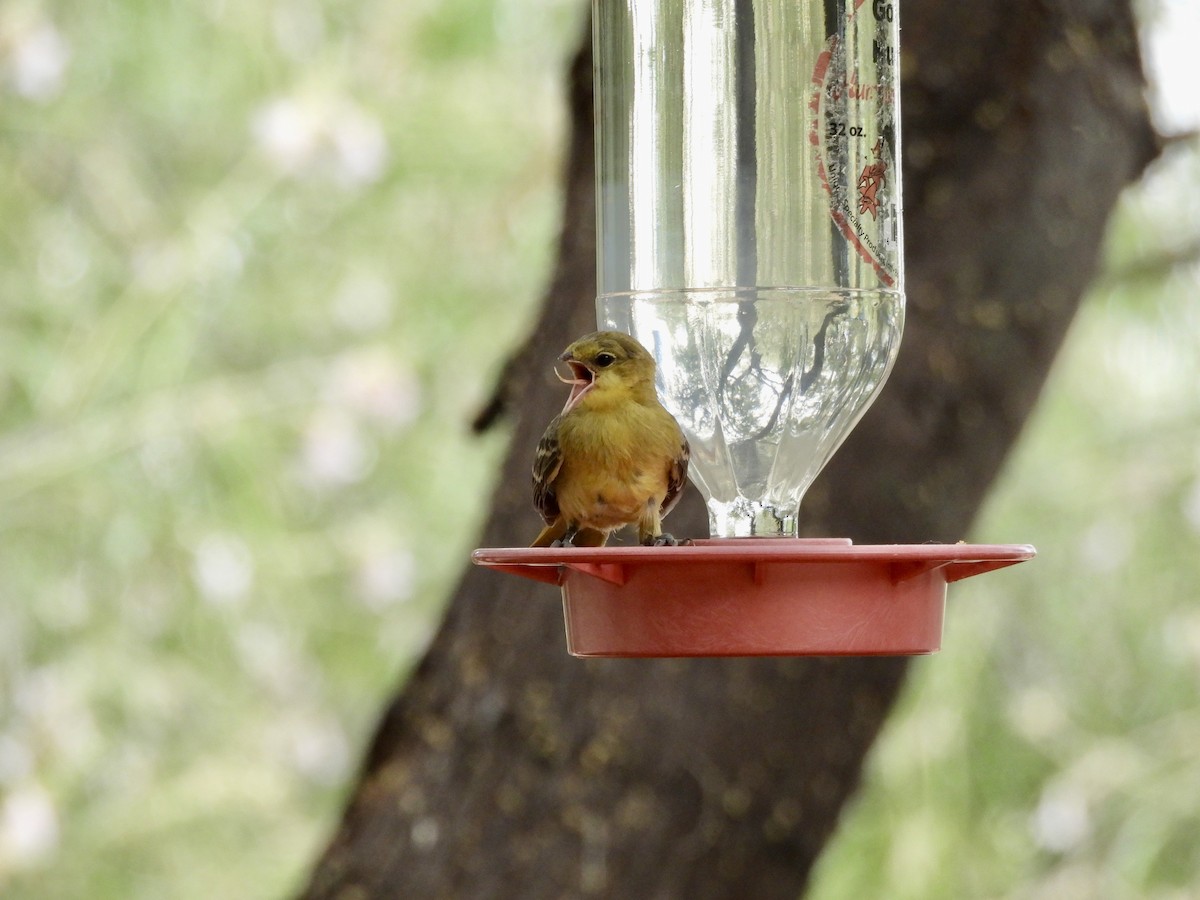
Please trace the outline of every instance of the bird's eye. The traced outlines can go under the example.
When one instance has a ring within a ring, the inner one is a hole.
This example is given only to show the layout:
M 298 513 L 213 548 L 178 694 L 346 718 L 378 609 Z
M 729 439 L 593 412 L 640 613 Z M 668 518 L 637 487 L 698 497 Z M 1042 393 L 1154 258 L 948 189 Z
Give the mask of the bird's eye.
M 609 366 L 615 362 L 616 358 L 613 354 L 605 352 L 597 354 L 595 361 L 596 367 L 604 368 Z

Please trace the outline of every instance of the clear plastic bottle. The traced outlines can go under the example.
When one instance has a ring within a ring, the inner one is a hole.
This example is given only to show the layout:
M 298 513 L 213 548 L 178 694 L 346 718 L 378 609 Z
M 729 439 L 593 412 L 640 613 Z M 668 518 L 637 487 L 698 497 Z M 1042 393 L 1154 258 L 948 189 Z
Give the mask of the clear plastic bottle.
M 796 535 L 799 503 L 809 485 L 879 391 L 897 354 L 904 313 L 899 155 L 896 3 L 874 0 L 594 0 L 600 326 L 633 333 L 659 360 L 659 395 L 687 432 L 692 448 L 691 476 L 706 497 L 714 537 Z

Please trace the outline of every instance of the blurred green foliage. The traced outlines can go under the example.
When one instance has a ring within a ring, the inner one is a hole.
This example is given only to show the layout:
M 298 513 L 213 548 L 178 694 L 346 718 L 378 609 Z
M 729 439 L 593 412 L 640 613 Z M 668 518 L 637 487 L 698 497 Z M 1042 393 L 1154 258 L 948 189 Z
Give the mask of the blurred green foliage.
M 58 3 L 17 0 L 0 5 L 0 796 L 0 894 L 6 897 L 276 897 L 295 889 L 331 826 L 381 704 L 428 638 L 486 509 L 500 436 L 479 442 L 466 431 L 508 349 L 524 334 L 551 262 L 557 228 L 562 72 L 584 20 L 572 0 L 369 0 L 352 4 L 318 0 Z
M 465 430 L 506 352 L 524 332 L 550 264 L 556 227 L 562 72 L 583 20 L 576 0 L 276 0 L 267 3 L 10 0 L 0 8 L 0 892 L 6 897 L 278 897 L 296 889 L 329 830 L 379 708 L 428 638 L 485 510 L 501 438 L 471 440 Z M 1145 260 L 1199 236 L 1197 150 L 1181 146 L 1127 202 L 1112 228 L 1110 278 L 1087 304 L 1031 428 L 977 530 L 977 539 L 1037 543 L 1038 561 L 954 589 L 943 654 L 915 664 L 912 687 L 872 759 L 868 786 L 817 874 L 816 897 L 1182 897 L 1200 876 L 1196 799 L 1200 794 L 1200 606 L 1200 482 L 1196 262 L 1145 272 Z

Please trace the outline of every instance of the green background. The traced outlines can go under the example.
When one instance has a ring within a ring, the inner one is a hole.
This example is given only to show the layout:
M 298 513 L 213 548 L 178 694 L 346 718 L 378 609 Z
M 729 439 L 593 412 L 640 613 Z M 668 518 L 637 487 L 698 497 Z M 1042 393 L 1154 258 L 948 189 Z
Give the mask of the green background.
M 576 0 L 46 2 L 11 0 L 0 7 L 0 891 L 5 897 L 272 898 L 295 891 L 333 825 L 379 708 L 423 648 L 477 533 L 505 436 L 471 439 L 466 424 L 485 398 L 507 351 L 525 334 L 553 258 L 563 124 L 561 74 L 584 25 Z M 816 897 L 1183 897 L 1200 878 L 1200 704 L 1200 441 L 1200 320 L 1195 259 L 1161 270 L 1153 260 L 1198 242 L 1200 160 L 1195 141 L 1179 143 L 1125 199 L 1110 231 L 1107 271 L 1091 294 L 1024 439 L 971 538 L 1037 544 L 1039 560 L 953 589 L 942 654 L 916 662 L 907 696 L 871 759 L 867 788 L 817 872 Z

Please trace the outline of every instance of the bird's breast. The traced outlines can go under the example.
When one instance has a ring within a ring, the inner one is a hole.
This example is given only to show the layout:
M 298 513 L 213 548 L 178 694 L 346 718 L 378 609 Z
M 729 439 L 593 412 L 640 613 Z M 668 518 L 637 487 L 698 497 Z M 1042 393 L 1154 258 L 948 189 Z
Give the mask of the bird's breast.
M 670 467 L 679 447 L 678 426 L 665 410 L 647 410 L 636 408 L 609 412 L 585 411 L 564 417 L 559 436 L 562 455 L 562 468 L 556 481 L 556 493 L 560 508 L 569 520 L 580 521 L 601 529 L 612 528 L 637 520 L 644 512 L 647 504 L 661 504 L 667 491 Z

